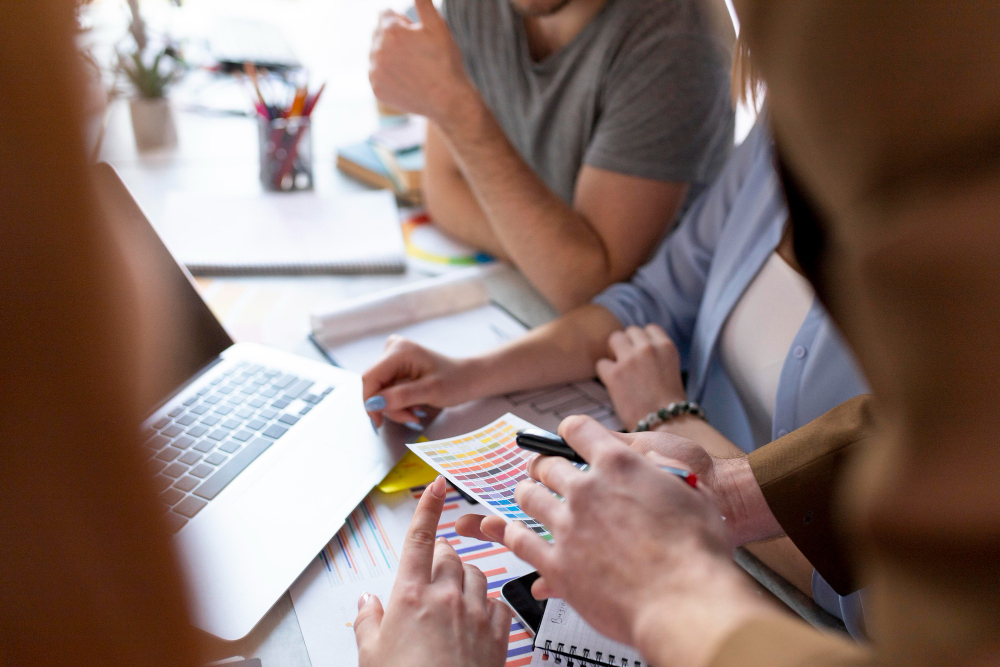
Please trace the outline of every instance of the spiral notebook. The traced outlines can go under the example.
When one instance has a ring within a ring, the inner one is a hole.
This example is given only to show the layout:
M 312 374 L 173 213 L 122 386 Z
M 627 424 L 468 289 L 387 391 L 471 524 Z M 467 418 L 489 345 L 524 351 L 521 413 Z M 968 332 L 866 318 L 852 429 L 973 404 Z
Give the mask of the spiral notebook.
M 171 193 L 167 198 L 163 220 L 156 227 L 175 257 L 195 275 L 286 275 L 311 274 L 402 273 L 406 268 L 405 251 L 396 204 L 392 194 L 384 191 L 359 193 L 332 197 L 309 193 L 281 193 L 238 196 L 183 191 Z
M 541 624 L 535 639 L 532 667 L 650 667 L 636 649 L 610 639 L 599 633 L 586 623 L 563 599 L 549 599 Z

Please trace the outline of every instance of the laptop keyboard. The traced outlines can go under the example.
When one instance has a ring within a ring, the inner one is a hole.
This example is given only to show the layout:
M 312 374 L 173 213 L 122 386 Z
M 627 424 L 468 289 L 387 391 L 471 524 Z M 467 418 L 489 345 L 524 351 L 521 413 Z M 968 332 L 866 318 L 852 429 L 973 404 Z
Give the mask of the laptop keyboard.
M 144 429 L 142 446 L 147 455 L 147 465 L 167 513 L 168 524 L 174 533 L 195 516 L 250 464 L 332 392 L 333 387 L 316 387 L 313 381 L 245 361 L 218 374 L 207 385 L 172 408 L 167 414 Z

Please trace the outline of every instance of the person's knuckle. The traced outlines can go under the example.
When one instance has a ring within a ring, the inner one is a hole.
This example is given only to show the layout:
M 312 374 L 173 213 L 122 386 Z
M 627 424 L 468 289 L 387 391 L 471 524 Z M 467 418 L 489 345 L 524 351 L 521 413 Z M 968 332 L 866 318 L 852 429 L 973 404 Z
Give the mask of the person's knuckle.
M 629 469 L 634 462 L 634 453 L 627 448 L 623 447 L 616 447 L 609 450 L 603 457 L 603 463 L 610 469 L 619 471 Z
M 489 623 L 489 617 L 486 610 L 485 605 L 467 605 L 464 610 L 466 619 L 472 627 L 476 629 L 477 633 L 481 633 Z
M 580 516 L 581 512 L 585 515 L 587 509 L 592 501 L 595 491 L 598 491 L 590 480 L 583 480 L 577 483 L 576 488 L 571 491 L 567 491 L 564 497 L 565 501 L 565 505 L 569 511 L 569 516 L 563 517 L 557 513 L 551 520 L 562 525 L 556 525 L 552 526 L 558 532 L 560 528 L 573 528 L 577 517 Z
M 398 334 L 393 334 L 388 337 L 386 344 L 386 348 L 397 352 L 406 351 L 413 342 Z
M 435 543 L 436 537 L 435 529 L 419 526 L 410 529 L 409 540 L 414 547 L 430 547 Z
M 462 614 L 464 603 L 462 592 L 457 585 L 449 583 L 446 585 L 440 585 L 435 587 L 434 599 L 437 604 L 455 614 Z
M 561 427 L 566 436 L 571 439 L 577 436 L 586 423 L 586 419 L 582 416 L 578 415 L 572 415 L 564 419 L 561 425 Z
M 398 600 L 405 607 L 411 608 L 419 606 L 424 597 L 424 592 L 422 588 L 418 583 L 406 581 L 407 582 L 399 582 L 393 592 L 393 598 Z
M 431 396 L 438 396 L 441 394 L 444 384 L 441 376 L 435 373 L 431 373 L 423 378 L 423 388 L 425 393 Z

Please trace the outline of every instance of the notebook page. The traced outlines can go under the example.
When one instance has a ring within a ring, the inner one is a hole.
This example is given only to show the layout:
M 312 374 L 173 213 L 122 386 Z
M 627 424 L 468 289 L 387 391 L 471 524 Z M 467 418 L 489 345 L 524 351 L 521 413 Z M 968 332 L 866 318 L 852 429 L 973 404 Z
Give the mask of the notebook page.
M 405 263 L 405 254 L 395 201 L 389 192 L 368 192 L 328 198 L 314 193 L 284 193 L 243 196 L 177 191 L 168 195 L 162 222 L 156 227 L 176 258 L 197 273 L 226 273 L 228 268 L 247 273 L 274 272 L 278 269 L 326 269 L 333 273 L 339 267 L 361 271 L 382 266 L 403 270 Z
M 649 667 L 636 649 L 610 639 L 599 633 L 590 626 L 563 599 L 550 599 L 547 604 L 543 619 L 535 640 L 535 653 L 532 665 L 561 665 L 568 664 L 567 656 L 572 656 L 576 665 L 615 665 L 615 667 Z

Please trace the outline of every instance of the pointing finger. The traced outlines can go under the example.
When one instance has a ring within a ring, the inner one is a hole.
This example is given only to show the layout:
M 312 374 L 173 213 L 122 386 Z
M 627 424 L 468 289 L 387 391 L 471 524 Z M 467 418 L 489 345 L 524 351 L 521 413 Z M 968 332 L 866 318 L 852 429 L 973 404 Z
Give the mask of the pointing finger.
M 397 582 L 413 582 L 425 584 L 430 582 L 434 557 L 434 549 L 437 527 L 445 501 L 446 489 L 444 478 L 439 475 L 436 480 L 427 486 L 419 501 L 404 542 L 397 578 Z

